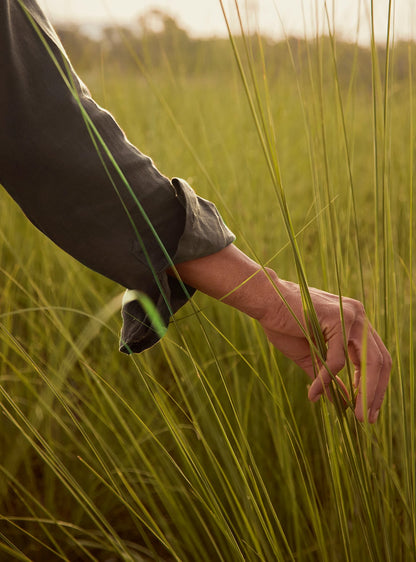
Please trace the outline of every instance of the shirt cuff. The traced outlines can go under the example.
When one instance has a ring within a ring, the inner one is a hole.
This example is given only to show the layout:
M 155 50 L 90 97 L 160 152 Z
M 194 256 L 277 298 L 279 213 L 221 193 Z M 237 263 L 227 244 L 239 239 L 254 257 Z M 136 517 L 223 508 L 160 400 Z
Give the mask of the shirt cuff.
M 145 295 L 135 290 L 127 290 L 124 296 L 122 311 L 123 324 L 120 341 L 120 351 L 128 354 L 141 352 L 158 342 L 166 331 L 171 316 L 189 300 L 195 290 L 179 281 L 166 273 L 169 263 L 165 268 L 155 274 L 149 284 Z M 171 182 L 186 212 L 185 226 L 177 246 L 176 252 L 173 258 L 173 263 L 177 264 L 210 255 L 223 249 L 235 240 L 235 236 L 225 224 L 215 205 L 211 202 L 199 197 L 185 180 L 175 177 Z

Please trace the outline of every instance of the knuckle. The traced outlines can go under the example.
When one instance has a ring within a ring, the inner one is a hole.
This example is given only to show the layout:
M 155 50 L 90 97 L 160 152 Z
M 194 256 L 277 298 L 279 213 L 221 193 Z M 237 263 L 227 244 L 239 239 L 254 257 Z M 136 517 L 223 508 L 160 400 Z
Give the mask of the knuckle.
M 375 366 L 380 370 L 382 370 L 384 366 L 385 362 L 385 361 L 382 355 L 380 354 L 375 361 Z
M 393 362 L 390 354 L 387 350 L 384 359 L 383 367 L 389 372 L 391 371 Z
M 386 365 L 386 359 L 384 358 L 382 353 L 377 353 L 375 357 L 369 362 L 369 366 L 370 366 L 376 370 L 379 371 L 383 370 Z
M 357 300 L 354 300 L 353 303 L 354 310 L 356 317 L 365 317 L 366 315 L 363 303 Z
M 364 319 L 366 316 L 365 308 L 361 301 L 349 297 L 343 298 L 344 313 L 344 317 L 346 317 L 352 322 L 360 319 Z

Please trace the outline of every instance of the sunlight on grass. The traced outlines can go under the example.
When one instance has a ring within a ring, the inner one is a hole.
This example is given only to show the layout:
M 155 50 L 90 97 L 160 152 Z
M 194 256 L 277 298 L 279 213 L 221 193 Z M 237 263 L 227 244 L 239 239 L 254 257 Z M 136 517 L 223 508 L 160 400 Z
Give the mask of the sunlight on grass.
M 314 330 L 309 338 L 316 354 L 324 360 L 326 348 L 319 348 L 320 331 L 307 290 L 309 284 L 365 301 L 367 313 L 394 357 L 394 372 L 379 421 L 373 426 L 357 423 L 350 408 L 344 411 L 323 400 L 315 406 L 307 401 L 306 376 L 271 347 L 255 321 L 199 294 L 178 313 L 161 343 L 139 356 L 125 356 L 117 352 L 122 289 L 75 262 L 33 229 L 6 194 L 1 192 L 0 260 L 0 389 L 3 418 L 1 474 L 0 555 L 12 560 L 243 561 L 413 560 L 416 547 L 415 415 L 414 244 L 414 188 L 415 44 L 394 43 L 394 18 L 390 18 L 384 46 L 373 43 L 369 49 L 339 41 L 328 17 L 326 33 L 307 40 L 288 38 L 278 46 L 242 27 L 241 35 L 189 45 L 183 35 L 149 37 L 141 52 L 125 29 L 102 46 L 102 65 L 87 65 L 84 76 L 95 98 L 113 112 L 132 142 L 151 155 L 164 174 L 186 176 L 202 196 L 213 199 L 238 237 L 239 244 L 262 264 L 272 265 L 281 277 L 301 280 L 305 307 Z M 353 373 L 346 369 L 342 376 L 351 390 Z M 115 61 L 110 46 L 120 54 Z

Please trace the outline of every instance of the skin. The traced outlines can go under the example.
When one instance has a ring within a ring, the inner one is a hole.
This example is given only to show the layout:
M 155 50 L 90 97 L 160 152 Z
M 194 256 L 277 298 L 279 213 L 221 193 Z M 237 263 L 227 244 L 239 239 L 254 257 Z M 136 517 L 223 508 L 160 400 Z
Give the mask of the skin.
M 177 265 L 176 271 L 184 282 L 198 290 L 231 306 L 259 321 L 268 339 L 276 348 L 302 368 L 313 381 L 308 392 L 308 398 L 315 403 L 324 394 L 330 397 L 331 372 L 334 377 L 345 365 L 347 354 L 354 367 L 354 385 L 358 390 L 356 399 L 355 414 L 358 420 L 374 423 L 377 419 L 388 383 L 392 364 L 390 355 L 379 336 L 368 321 L 362 303 L 343 296 L 342 301 L 347 345 L 345 350 L 344 338 L 340 316 L 340 304 L 338 296 L 314 288 L 310 289 L 312 300 L 327 346 L 326 366 L 318 365 L 317 376 L 309 344 L 301 328 L 293 315 L 305 326 L 300 288 L 297 284 L 279 279 L 276 273 L 268 268 L 264 269 L 232 244 L 217 253 Z M 339 378 L 341 389 L 348 393 Z M 173 276 L 177 273 L 170 271 Z

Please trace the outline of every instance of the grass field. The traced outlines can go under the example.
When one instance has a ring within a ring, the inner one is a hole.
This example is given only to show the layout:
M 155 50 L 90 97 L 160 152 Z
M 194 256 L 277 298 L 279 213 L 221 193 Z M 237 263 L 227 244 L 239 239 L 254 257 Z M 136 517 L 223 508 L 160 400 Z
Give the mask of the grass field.
M 81 266 L 37 232 L 3 190 L 0 194 L 0 386 L 2 410 L 1 457 L 0 560 L 137 561 L 374 561 L 408 562 L 416 559 L 415 339 L 414 192 L 415 156 L 415 45 L 408 43 L 366 52 L 353 45 L 333 44 L 328 36 L 307 42 L 293 40 L 279 47 L 279 56 L 264 43 L 265 73 L 256 37 L 249 40 L 248 59 L 242 41 L 237 42 L 252 96 L 259 90 L 258 116 L 263 110 L 272 153 L 276 148 L 282 182 L 309 284 L 364 300 L 368 315 L 392 354 L 394 364 L 390 386 L 376 426 L 356 423 L 350 411 L 340 418 L 329 403 L 310 404 L 307 399 L 307 377 L 269 345 L 255 322 L 200 293 L 178 313 L 162 343 L 139 356 L 129 357 L 117 352 L 122 288 Z M 133 143 L 152 157 L 164 175 L 185 177 L 203 197 L 214 200 L 244 250 L 284 278 L 296 280 L 296 270 L 277 197 L 230 44 L 212 42 L 189 67 L 181 65 L 188 55 L 179 48 L 168 53 L 152 71 L 133 62 L 124 68 L 103 54 L 100 66 L 74 60 L 97 101 L 113 113 Z

